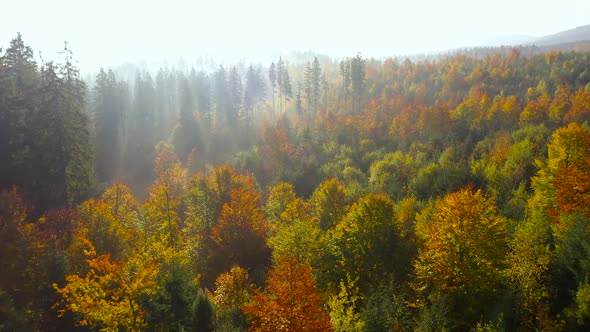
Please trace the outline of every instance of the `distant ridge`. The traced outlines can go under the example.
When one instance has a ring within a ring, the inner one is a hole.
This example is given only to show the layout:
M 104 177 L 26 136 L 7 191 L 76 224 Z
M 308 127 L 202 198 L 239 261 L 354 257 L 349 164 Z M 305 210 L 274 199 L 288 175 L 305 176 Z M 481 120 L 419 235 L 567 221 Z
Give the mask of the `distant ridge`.
M 555 34 L 544 36 L 535 40 L 531 42 L 532 45 L 541 46 L 545 46 L 561 44 L 566 44 L 579 42 L 584 41 L 590 41 L 590 24 L 565 31 L 559 32 Z

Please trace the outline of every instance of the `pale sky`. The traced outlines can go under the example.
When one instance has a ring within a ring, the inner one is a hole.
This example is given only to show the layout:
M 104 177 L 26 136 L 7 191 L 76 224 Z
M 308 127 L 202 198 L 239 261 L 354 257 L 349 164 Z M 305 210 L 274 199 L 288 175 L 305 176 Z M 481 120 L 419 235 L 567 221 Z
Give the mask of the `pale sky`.
M 479 45 L 506 35 L 543 36 L 590 23 L 590 0 L 563 0 L 559 1 L 531 0 L 454 0 L 384 1 L 368 0 L 342 1 L 301 0 L 287 1 L 273 0 L 159 1 L 141 0 L 0 0 L 0 47 L 5 48 L 17 32 L 21 32 L 25 42 L 37 52 L 42 50 L 44 59 L 53 59 L 62 48 L 64 39 L 68 41 L 82 70 L 94 70 L 101 66 L 114 66 L 130 61 L 152 60 L 167 57 L 174 63 L 181 55 L 189 63 L 199 55 L 206 55 L 228 59 L 268 59 L 272 54 L 309 50 L 335 57 L 354 55 L 359 52 L 367 57 L 378 57 L 433 52 L 462 47 Z

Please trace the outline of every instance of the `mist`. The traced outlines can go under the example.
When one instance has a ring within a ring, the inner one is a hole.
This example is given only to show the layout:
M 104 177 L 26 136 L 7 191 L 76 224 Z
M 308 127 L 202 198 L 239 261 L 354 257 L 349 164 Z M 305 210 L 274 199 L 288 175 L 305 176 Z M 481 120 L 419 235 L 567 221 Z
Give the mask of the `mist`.
M 173 62 L 182 56 L 190 65 L 197 57 L 212 57 L 220 63 L 238 61 L 267 63 L 278 56 L 293 51 L 308 51 L 340 58 L 360 52 L 368 57 L 384 58 L 388 56 L 430 53 L 463 47 L 482 46 L 492 37 L 497 40 L 514 35 L 538 37 L 586 24 L 586 13 L 590 7 L 586 1 L 572 0 L 561 2 L 559 6 L 541 6 L 534 2 L 496 1 L 489 5 L 460 0 L 411 2 L 367 1 L 362 4 L 351 1 L 323 1 L 318 3 L 310 0 L 296 2 L 259 0 L 251 1 L 120 1 L 108 0 L 99 3 L 59 0 L 55 1 L 11 1 L 3 5 L 3 16 L 0 22 L 0 40 L 10 40 L 18 32 L 47 59 L 55 58 L 65 40 L 69 42 L 82 70 L 95 73 L 100 67 L 113 67 L 128 62 L 151 62 L 166 59 Z

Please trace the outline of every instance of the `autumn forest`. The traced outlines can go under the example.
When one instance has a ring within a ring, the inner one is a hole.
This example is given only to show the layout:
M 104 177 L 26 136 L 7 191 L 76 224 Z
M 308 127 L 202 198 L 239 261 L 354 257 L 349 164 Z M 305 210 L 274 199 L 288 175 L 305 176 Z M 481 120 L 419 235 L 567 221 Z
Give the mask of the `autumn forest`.
M 75 59 L 75 46 L 66 43 L 58 61 L 45 61 L 18 35 L 0 51 L 0 331 L 588 331 L 590 321 L 590 51 L 578 49 L 532 51 L 522 47 L 477 49 L 424 59 L 393 58 L 378 60 L 358 54 L 337 60 L 311 52 L 279 57 L 270 63 L 204 64 L 191 66 L 105 68 L 87 77 L 81 74 Z

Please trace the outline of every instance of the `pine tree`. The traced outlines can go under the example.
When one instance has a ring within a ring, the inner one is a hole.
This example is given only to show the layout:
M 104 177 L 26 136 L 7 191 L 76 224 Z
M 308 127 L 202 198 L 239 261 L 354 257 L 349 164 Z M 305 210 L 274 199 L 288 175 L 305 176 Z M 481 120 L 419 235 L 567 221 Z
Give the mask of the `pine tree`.
M 230 106 L 228 116 L 228 124 L 232 127 L 237 126 L 239 118 L 239 114 L 242 106 L 242 99 L 243 93 L 242 80 L 235 66 L 230 70 L 229 83 L 229 92 Z
M 65 171 L 67 202 L 71 204 L 77 203 L 89 196 L 91 188 L 95 183 L 94 152 L 94 147 L 91 140 L 90 127 L 88 115 L 86 109 L 85 101 L 86 87 L 80 76 L 78 68 L 74 65 L 73 60 L 72 53 L 67 42 L 66 42 L 63 49 L 64 62 L 60 69 L 64 99 L 62 107 L 64 108 L 64 133 L 66 137 L 67 146 L 69 149 L 67 158 Z
M 244 95 L 244 106 L 247 108 L 251 108 L 257 103 L 264 99 L 265 89 L 264 81 L 261 74 L 259 70 L 255 68 L 250 64 L 250 65 L 246 74 L 246 85 Z
M 276 80 L 278 88 L 279 95 L 278 98 L 278 113 L 281 114 L 282 112 L 282 108 L 283 90 L 284 92 L 283 86 L 285 67 L 283 60 L 282 62 L 282 57 L 280 57 L 276 67 Z
M 132 110 L 128 124 L 129 135 L 127 152 L 126 156 L 125 167 L 128 172 L 127 176 L 133 185 L 138 185 L 140 188 L 148 185 L 152 176 L 152 160 L 155 153 L 154 149 L 157 137 L 152 133 L 156 132 L 156 113 L 155 92 L 152 79 L 149 73 L 141 74 L 138 72 L 136 76 Z
M 275 64 L 276 63 L 272 62 L 269 69 L 269 79 L 271 86 L 272 93 L 273 107 L 273 115 L 276 115 L 275 104 L 275 90 L 277 83 L 277 73 L 276 69 Z
M 172 135 L 172 141 L 177 153 L 181 160 L 186 161 L 187 158 L 192 149 L 198 146 L 199 137 L 198 126 L 193 110 L 194 106 L 190 86 L 188 80 L 185 78 L 181 84 L 180 114 L 177 126 L 175 128 Z
M 204 71 L 199 71 L 195 79 L 194 84 L 195 93 L 196 99 L 196 109 L 200 114 L 201 122 L 206 130 L 210 130 L 212 122 L 211 105 L 211 88 L 210 79 Z
M 124 95 L 121 90 L 122 86 L 117 81 L 115 76 L 112 70 L 105 72 L 102 68 L 96 78 L 96 82 L 92 92 L 96 157 L 96 169 L 98 181 L 101 182 L 111 181 L 119 175 L 118 172 L 121 166 L 122 158 L 125 108 Z
M 214 97 L 216 109 L 216 113 L 215 117 L 216 121 L 216 128 L 222 127 L 222 124 L 227 122 L 228 117 L 227 114 L 229 110 L 228 99 L 229 94 L 228 91 L 228 84 L 226 78 L 226 74 L 225 70 L 223 66 L 219 66 L 218 70 L 214 73 Z
M 353 108 L 355 112 L 360 112 L 362 105 L 362 98 L 365 80 L 366 76 L 365 65 L 365 61 L 359 53 L 358 55 L 350 60 L 350 74 L 352 90 L 352 93 L 354 101 L 354 106 Z
M 277 81 L 279 88 L 279 113 L 283 114 L 286 110 L 286 106 L 287 102 L 293 97 L 293 94 L 291 82 L 287 66 L 280 57 L 277 67 Z
M 27 168 L 30 168 L 32 137 L 29 133 L 32 114 L 36 105 L 35 93 L 37 92 L 39 81 L 37 65 L 33 57 L 33 51 L 30 47 L 25 45 L 19 32 L 10 43 L 4 54 L 0 59 L 0 187 L 6 188 L 16 184 L 23 184 L 27 178 Z
M 311 112 L 314 119 L 318 111 L 317 110 L 321 95 L 321 88 L 322 70 L 319 63 L 317 57 L 314 57 L 314 60 L 311 66 L 311 71 L 310 75 L 311 83 L 311 102 L 312 108 Z

